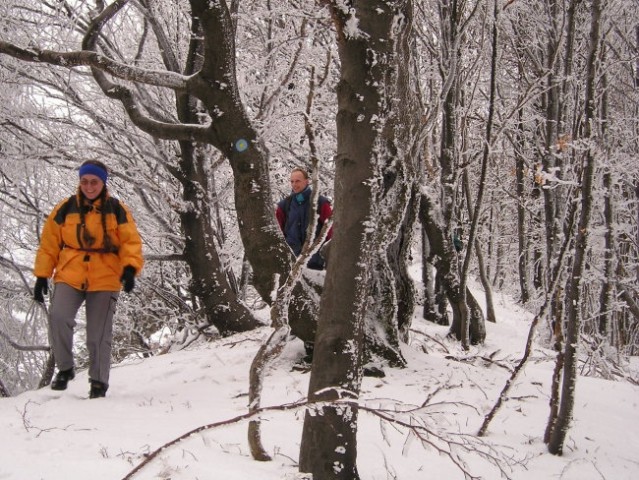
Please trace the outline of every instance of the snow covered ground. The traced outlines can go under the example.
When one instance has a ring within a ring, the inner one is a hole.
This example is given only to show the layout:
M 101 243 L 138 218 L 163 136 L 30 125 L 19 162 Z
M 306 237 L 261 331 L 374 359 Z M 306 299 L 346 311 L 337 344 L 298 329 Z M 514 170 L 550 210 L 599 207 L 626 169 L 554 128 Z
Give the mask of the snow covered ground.
M 487 344 L 464 353 L 456 342 L 446 340 L 447 327 L 429 325 L 416 316 L 412 344 L 403 348 L 409 367 L 399 370 L 386 369 L 385 378 L 364 378 L 362 402 L 371 407 L 405 410 L 428 403 L 415 416 L 433 432 L 428 446 L 403 428 L 391 425 L 366 412 L 360 413 L 358 466 L 362 480 L 465 479 L 464 475 L 447 454 L 438 453 L 437 448 L 448 450 L 473 477 L 492 480 L 500 478 L 500 470 L 514 480 L 635 480 L 639 478 L 639 388 L 629 383 L 582 377 L 578 380 L 574 420 L 561 457 L 549 454 L 542 440 L 549 412 L 548 399 L 554 357 L 551 351 L 538 347 L 484 438 L 474 436 L 523 351 L 532 315 L 511 304 L 506 297 L 496 295 L 498 324 L 488 324 Z M 47 388 L 0 400 L 0 478 L 17 480 L 122 479 L 159 447 L 198 427 L 232 420 L 247 412 L 248 374 L 251 360 L 270 330 L 265 329 L 192 346 L 187 350 L 144 359 L 132 359 L 113 367 L 109 392 L 104 399 L 88 400 L 87 372 L 80 372 L 64 393 Z M 246 419 L 202 430 L 164 450 L 130 478 L 141 479 L 291 480 L 301 478 L 296 467 L 304 413 L 296 409 L 271 412 L 263 416 L 263 443 L 275 458 L 270 462 L 252 461 L 246 439 Z M 266 381 L 262 406 L 295 402 L 306 397 L 309 374 L 291 370 L 291 366 L 303 353 L 301 341 L 290 342 Z

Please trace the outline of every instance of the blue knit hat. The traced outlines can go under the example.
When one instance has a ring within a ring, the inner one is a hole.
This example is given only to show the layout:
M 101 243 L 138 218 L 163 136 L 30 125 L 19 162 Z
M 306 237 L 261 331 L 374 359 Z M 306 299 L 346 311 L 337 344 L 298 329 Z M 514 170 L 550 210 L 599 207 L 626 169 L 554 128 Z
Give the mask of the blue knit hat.
M 93 164 L 85 164 L 80 167 L 79 172 L 79 176 L 80 178 L 85 175 L 89 174 L 94 175 L 98 177 L 106 184 L 108 175 L 106 170 L 97 165 Z

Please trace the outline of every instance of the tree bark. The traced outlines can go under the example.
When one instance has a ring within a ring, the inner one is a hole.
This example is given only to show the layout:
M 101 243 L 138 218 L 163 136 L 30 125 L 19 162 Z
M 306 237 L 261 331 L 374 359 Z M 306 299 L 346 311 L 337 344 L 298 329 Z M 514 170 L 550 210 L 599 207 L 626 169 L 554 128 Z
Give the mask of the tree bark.
M 611 175 L 609 171 L 604 174 L 603 180 L 605 193 L 604 204 L 605 238 L 604 267 L 604 277 L 601 290 L 600 299 L 600 313 L 598 321 L 598 332 L 604 339 L 609 337 L 613 306 L 614 296 L 614 287 L 616 283 L 615 249 L 613 227 L 613 213 L 611 183 Z
M 525 162 L 523 151 L 525 147 L 523 139 L 524 134 L 523 129 L 523 110 L 519 109 L 517 113 L 518 120 L 517 129 L 518 139 L 515 154 L 517 209 L 517 227 L 518 249 L 518 264 L 519 280 L 521 299 L 522 304 L 526 304 L 530 300 L 529 281 L 529 245 L 527 239 L 527 234 L 526 223 L 527 213 L 525 207 Z M 540 188 L 535 184 L 536 192 Z
M 593 144 L 584 155 L 581 186 L 581 209 L 575 243 L 575 250 L 567 294 L 568 300 L 566 326 L 566 341 L 564 355 L 564 369 L 560 404 L 556 422 L 552 429 L 548 446 L 550 453 L 562 455 L 565 438 L 572 420 L 576 390 L 579 333 L 581 325 L 581 309 L 582 281 L 588 244 L 590 220 L 593 203 L 592 195 L 595 172 L 595 148 Z M 602 0 L 594 0 L 592 6 L 590 38 L 590 49 L 587 61 L 587 77 L 585 97 L 585 115 L 584 136 L 587 141 L 595 141 L 596 102 L 595 91 L 600 35 Z
M 554 299 L 553 303 L 557 308 L 554 313 L 558 316 L 552 320 L 553 330 L 553 348 L 557 353 L 551 381 L 549 405 L 549 416 L 546 428 L 544 434 L 544 443 L 549 444 L 552 433 L 556 425 L 559 411 L 560 389 L 563 368 L 565 363 L 563 350 L 564 346 L 563 329 L 563 311 L 561 299 L 563 298 L 564 290 L 557 286 L 557 293 L 553 295 Z
M 3 383 L 1 378 L 0 380 L 0 398 L 7 398 L 11 396 L 10 392 L 9 391 L 4 384 L 4 381 Z
M 37 388 L 43 388 L 51 383 L 55 369 L 55 359 L 52 350 L 47 357 L 47 359 L 43 373 Z
M 395 95 L 402 90 L 402 68 L 410 71 L 401 53 L 412 27 L 412 3 L 408 1 L 389 2 L 379 1 L 350 1 L 346 10 L 329 3 L 336 27 L 341 66 L 338 94 L 336 178 L 335 189 L 334 233 L 331 243 L 331 255 L 322 296 L 318 328 L 308 396 L 308 400 L 333 402 L 341 398 L 358 399 L 361 385 L 365 318 L 371 302 L 374 270 L 380 252 L 386 252 L 403 220 L 414 176 L 408 163 L 419 145 L 413 142 L 406 144 L 396 143 L 396 129 L 401 127 L 392 120 L 392 116 L 406 112 Z M 311 473 L 317 480 L 332 479 L 357 480 L 357 430 L 358 410 L 352 406 L 318 405 L 317 410 L 306 414 L 300 450 L 300 471 Z M 402 127 L 408 131 L 407 138 L 414 134 L 410 123 Z
M 422 260 L 421 258 L 422 273 L 422 282 L 424 286 L 424 295 L 423 318 L 428 321 L 441 325 L 449 325 L 450 323 L 447 316 L 445 295 L 436 280 L 436 275 L 430 259 L 430 247 L 426 229 L 422 224 L 421 228 Z
M 415 308 L 415 300 L 416 292 L 414 283 L 408 272 L 408 266 L 412 258 L 411 254 L 414 226 L 419 208 L 419 192 L 416 184 L 412 190 L 405 216 L 401 224 L 397 237 L 389 247 L 387 255 L 388 261 L 394 277 L 397 300 L 397 325 L 401 337 L 406 340 L 410 329 Z
M 470 291 L 466 291 L 466 300 L 462 297 L 455 250 L 450 237 L 446 235 L 445 230 L 442 224 L 440 212 L 434 207 L 434 203 L 428 196 L 423 194 L 420 203 L 420 220 L 428 237 L 431 259 L 436 270 L 436 280 L 445 292 L 453 311 L 453 319 L 449 334 L 454 335 L 457 340 L 462 340 L 462 326 L 461 321 L 462 309 L 469 313 L 469 339 L 471 344 L 477 344 L 483 342 L 485 337 L 485 321 L 481 309 Z
M 492 292 L 492 288 L 486 270 L 483 255 L 479 241 L 476 238 L 472 246 L 475 250 L 475 253 L 477 257 L 478 271 L 481 283 L 484 290 L 486 305 L 486 320 L 493 323 L 496 323 L 496 317 Z M 469 218 L 473 218 L 473 212 L 470 188 L 470 183 L 468 179 L 467 169 L 462 176 Z M 481 335 L 481 333 L 478 329 L 476 332 L 476 337 Z M 467 248 L 471 248 L 470 243 Z

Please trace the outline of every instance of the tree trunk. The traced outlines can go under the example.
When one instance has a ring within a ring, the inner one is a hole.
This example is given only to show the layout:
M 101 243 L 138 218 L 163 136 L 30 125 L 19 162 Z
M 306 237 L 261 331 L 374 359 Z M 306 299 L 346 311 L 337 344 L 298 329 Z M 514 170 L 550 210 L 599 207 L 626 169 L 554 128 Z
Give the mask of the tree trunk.
M 215 233 L 210 201 L 211 184 L 213 176 L 211 170 L 210 153 L 201 145 L 188 141 L 180 141 L 179 169 L 174 169 L 173 173 L 182 184 L 184 207 L 179 213 L 185 238 L 184 256 L 192 275 L 190 290 L 197 297 L 204 309 L 207 319 L 207 324 L 215 326 L 222 335 L 254 329 L 260 324 L 244 303 L 240 301 L 235 290 L 230 285 L 215 244 Z M 185 74 L 192 74 L 200 68 L 202 48 L 200 23 L 195 19 L 192 25 L 193 33 L 186 61 Z M 184 124 L 197 124 L 199 116 L 196 106 L 196 99 L 186 93 L 176 96 L 178 119 Z
M 209 325 L 214 325 L 223 336 L 236 332 L 247 331 L 261 325 L 244 303 L 240 302 L 229 283 L 214 242 L 215 238 L 212 226 L 210 206 L 204 193 L 208 190 L 208 174 L 206 170 L 206 158 L 192 149 L 192 145 L 186 142 L 181 142 L 180 174 L 183 187 L 183 197 L 185 204 L 191 206 L 179 212 L 185 239 L 184 257 L 190 268 L 192 276 L 190 290 L 198 299 L 203 307 Z
M 462 333 L 461 338 L 463 348 L 467 348 L 466 338 L 467 318 L 475 320 L 469 324 L 471 342 L 475 344 L 484 342 L 486 334 L 485 325 L 481 311 L 475 300 L 469 302 L 467 284 L 473 248 L 478 242 L 476 238 L 486 181 L 491 146 L 493 141 L 492 132 L 495 106 L 498 40 L 498 5 L 494 2 L 493 9 L 492 46 L 490 83 L 490 93 L 488 109 L 488 117 L 486 123 L 486 131 L 482 156 L 480 180 L 477 191 L 476 205 L 471 209 L 470 186 L 466 180 L 466 189 L 467 201 L 471 223 L 471 227 L 468 241 L 469 247 L 466 252 L 461 273 L 461 283 L 462 303 L 460 309 L 468 305 L 469 310 L 464 309 L 460 311 Z M 486 291 L 489 316 L 494 320 L 494 312 L 489 286 Z M 476 321 L 477 317 L 481 317 L 481 322 Z
M 551 436 L 556 424 L 559 411 L 560 387 L 562 375 L 562 371 L 565 363 L 563 350 L 564 346 L 563 331 L 563 311 L 561 299 L 563 296 L 563 289 L 558 287 L 555 295 L 553 295 L 554 299 L 553 304 L 557 305 L 556 316 L 552 321 L 553 329 L 553 337 L 554 339 L 553 348 L 557 353 L 551 381 L 549 405 L 550 408 L 549 417 L 544 435 L 544 443 L 549 444 Z
M 525 147 L 523 139 L 523 112 L 521 108 L 517 113 L 518 119 L 518 125 L 517 129 L 518 137 L 518 142 L 515 154 L 517 209 L 518 264 L 519 279 L 521 298 L 522 304 L 526 304 L 530 299 L 529 284 L 528 261 L 529 257 L 527 237 L 526 222 L 527 215 L 525 207 L 525 159 L 523 153 Z M 537 190 L 540 188 L 536 186 Z
M 477 344 L 483 342 L 485 338 L 485 321 L 481 309 L 470 291 L 466 291 L 466 300 L 462 297 L 457 265 L 456 254 L 451 240 L 445 233 L 439 213 L 427 195 L 422 195 L 420 206 L 420 220 L 428 236 L 430 251 L 436 271 L 436 279 L 445 292 L 453 311 L 453 320 L 450 331 L 458 340 L 462 339 L 462 330 L 461 317 L 465 311 L 469 313 L 469 339 L 471 344 Z
M 595 172 L 595 146 L 591 145 L 589 150 L 584 154 L 583 163 L 581 197 L 581 210 L 577 232 L 574 257 L 567 294 L 568 303 L 567 310 L 566 341 L 564 355 L 564 370 L 559 411 L 550 436 L 549 451 L 554 454 L 562 454 L 565 438 L 571 422 L 574 405 L 576 388 L 579 334 L 581 325 L 582 277 L 585 265 L 585 258 L 588 247 L 589 228 L 593 200 L 592 195 Z M 585 115 L 584 136 L 587 141 L 594 141 L 597 133 L 593 124 L 596 120 L 596 104 L 595 91 L 598 55 L 600 38 L 600 24 L 602 5 L 602 0 L 594 0 L 592 6 L 590 41 L 590 48 L 587 64 L 587 76 L 585 100 L 586 110 Z
M 475 225 L 471 229 L 469 247 L 466 251 L 464 266 L 459 270 L 457 254 L 451 244 L 454 233 L 454 212 L 457 207 L 457 183 L 459 174 L 460 152 L 459 130 L 461 103 L 463 92 L 463 83 L 458 73 L 462 66 L 460 42 L 467 5 L 457 2 L 442 2 L 438 5 L 440 9 L 440 23 L 442 27 L 441 53 L 443 63 L 447 66 L 444 81 L 448 89 L 443 93 L 440 152 L 441 218 L 436 221 L 439 225 L 434 228 L 427 228 L 431 249 L 439 255 L 436 262 L 437 276 L 444 287 L 453 310 L 453 322 L 451 330 L 466 349 L 469 339 L 469 329 L 481 336 L 473 338 L 472 343 L 482 343 L 481 332 L 486 330 L 483 324 L 483 313 L 481 317 L 481 327 L 476 323 L 471 329 L 468 323 L 477 321 L 477 312 L 471 312 L 468 308 L 466 282 L 470 259 L 472 255 Z M 430 199 L 426 212 L 431 221 L 435 203 Z M 432 236 L 443 234 L 444 239 L 437 240 Z M 437 242 L 439 246 L 433 246 L 433 241 Z
M 406 143 L 396 142 L 397 128 L 405 128 L 406 137 L 413 135 L 412 123 L 400 123 L 409 108 L 396 94 L 407 94 L 404 74 L 411 71 L 407 58 L 402 56 L 412 25 L 412 5 L 410 1 L 393 3 L 370 1 L 350 1 L 352 8 L 345 10 L 333 5 L 332 14 L 336 26 L 341 65 L 340 80 L 337 90 L 338 97 L 334 232 L 322 299 L 308 397 L 310 401 L 336 402 L 340 399 L 358 399 L 361 385 L 365 317 L 371 302 L 371 294 L 379 252 L 386 252 L 396 236 L 410 196 L 414 174 L 408 164 L 420 146 L 414 142 Z M 317 411 L 306 413 L 300 450 L 300 471 L 311 473 L 316 480 L 357 480 L 357 431 L 358 409 L 353 406 L 326 404 L 316 406 Z M 404 145 L 414 145 L 414 149 L 405 149 Z M 357 25 L 357 32 L 352 31 L 351 25 Z
M 483 255 L 479 241 L 475 240 L 473 244 L 477 258 L 478 270 L 481 283 L 485 293 L 486 309 L 486 318 L 488 322 L 496 323 L 496 316 L 495 312 L 491 285 L 486 270 Z M 468 177 L 467 170 L 463 173 L 462 178 L 469 218 L 473 219 L 473 212 L 470 187 L 470 183 Z M 481 334 L 478 329 L 475 334 Z M 467 248 L 471 248 L 470 243 Z
M 276 279 L 283 279 L 289 274 L 294 258 L 282 235 L 274 215 L 268 164 L 268 152 L 251 122 L 241 102 L 235 72 L 235 49 L 232 20 L 223 2 L 215 3 L 202 0 L 191 0 L 194 17 L 201 19 L 203 31 L 207 32 L 204 49 L 205 53 L 202 69 L 192 80 L 192 91 L 207 107 L 210 112 L 224 111 L 223 122 L 213 119 L 211 141 L 227 158 L 233 171 L 235 203 L 240 229 L 240 233 L 247 257 L 251 265 L 253 285 L 263 300 L 269 303 Z M 303 277 L 294 289 L 294 298 L 290 304 L 289 320 L 292 333 L 303 340 L 312 342 L 315 336 L 317 313 L 317 292 Z M 243 144 L 248 148 L 237 148 Z
M 483 254 L 479 242 L 475 240 L 474 245 L 475 251 L 477 258 L 478 269 L 481 283 L 485 293 L 486 309 L 486 321 L 493 323 L 496 323 L 496 316 L 492 291 L 492 287 L 486 273 L 486 269 Z M 485 337 L 485 331 L 484 333 L 484 339 Z
M 613 214 L 611 184 L 611 175 L 609 171 L 604 174 L 603 178 L 605 194 L 604 202 L 605 240 L 604 267 L 604 277 L 601 288 L 598 327 L 599 334 L 605 339 L 609 337 L 613 307 L 613 303 L 615 296 L 614 291 L 616 270 L 615 261 L 615 251 L 613 227 Z
M 604 278 L 601 289 L 599 304 L 599 310 L 598 329 L 602 342 L 607 341 L 610 345 L 612 339 L 610 335 L 611 331 L 610 325 L 612 324 L 615 295 L 615 286 L 617 282 L 616 273 L 616 255 L 613 195 L 612 175 L 610 167 L 607 166 L 603 175 L 604 203 L 603 217 L 605 230 L 604 239 Z M 603 79 L 602 112 L 603 125 L 602 123 L 602 138 L 605 138 L 607 133 L 606 122 L 608 115 L 608 96 L 605 92 L 608 90 L 607 77 L 604 73 Z
M 193 17 L 200 20 L 204 33 L 204 57 L 202 68 L 191 80 L 191 93 L 202 101 L 209 112 L 223 112 L 223 122 L 213 116 L 210 139 L 211 143 L 226 156 L 233 170 L 235 201 L 242 241 L 253 271 L 253 284 L 263 299 L 269 301 L 276 275 L 282 278 L 287 275 L 293 262 L 292 254 L 284 241 L 274 215 L 268 165 L 268 152 L 258 136 L 241 102 L 235 72 L 235 49 L 233 24 L 229 12 L 223 2 L 210 2 L 202 0 L 191 0 Z
M 431 251 L 428 237 L 426 229 L 422 223 L 421 227 L 422 259 L 422 282 L 424 286 L 424 295 L 423 318 L 428 321 L 441 325 L 450 325 L 446 310 L 447 304 L 445 293 L 436 278 L 436 273 L 433 267 L 430 252 Z M 421 221 L 421 213 L 420 215 L 420 223 Z
M 7 398 L 11 396 L 10 392 L 9 391 L 4 384 L 4 381 L 3 383 L 1 378 L 0 380 L 0 398 Z
M 42 376 L 38 385 L 38 388 L 43 388 L 47 386 L 52 382 L 53 376 L 55 372 L 55 359 L 54 355 L 52 351 L 48 355 L 44 370 Z
M 387 254 L 388 262 L 394 277 L 397 302 L 397 325 L 401 338 L 407 340 L 415 308 L 415 298 L 416 292 L 414 283 L 409 274 L 408 269 L 409 262 L 412 260 L 411 251 L 415 221 L 419 210 L 419 194 L 417 184 L 412 190 L 408 204 L 408 207 L 396 239 L 390 244 Z
M 557 123 L 559 112 L 559 99 L 560 87 L 557 79 L 559 75 L 557 58 L 559 49 L 559 34 L 561 30 L 557 24 L 559 17 L 559 2 L 551 1 L 550 4 L 552 21 L 555 27 L 551 30 L 554 36 L 547 39 L 546 51 L 547 90 L 543 98 L 544 102 L 545 127 L 544 150 L 541 161 L 544 172 L 555 172 L 556 158 L 553 154 L 558 134 L 558 127 Z M 543 188 L 544 208 L 545 244 L 546 244 L 545 281 L 547 286 L 556 244 L 559 239 L 558 234 L 559 230 L 558 225 L 559 219 L 557 213 L 557 189 Z
M 363 363 L 383 363 L 393 367 L 403 367 L 407 364 L 400 350 L 399 339 L 401 333 L 398 323 L 398 311 L 402 308 L 400 293 L 396 287 L 398 281 L 389 258 L 380 257 L 374 260 L 373 270 L 375 273 L 371 278 L 369 307 L 365 314 L 365 322 L 364 326 L 365 344 L 363 359 Z
M 457 265 L 458 255 L 451 244 L 453 233 L 452 221 L 456 200 L 456 186 L 458 174 L 458 148 L 457 135 L 459 80 L 457 76 L 460 60 L 458 37 L 460 8 L 456 2 L 441 2 L 439 10 L 442 29 L 441 55 L 443 60 L 450 68 L 446 73 L 450 79 L 448 90 L 444 92 L 441 113 L 441 135 L 439 153 L 441 203 L 422 197 L 421 202 L 420 219 L 427 233 L 431 253 L 436 271 L 436 283 L 445 294 L 451 306 L 456 305 L 461 301 L 460 279 Z M 454 322 L 461 319 L 453 313 L 452 333 L 454 327 L 459 333 L 458 339 L 461 339 L 462 328 Z M 441 204 L 441 210 L 435 212 L 434 205 Z M 465 303 L 457 312 L 466 312 Z

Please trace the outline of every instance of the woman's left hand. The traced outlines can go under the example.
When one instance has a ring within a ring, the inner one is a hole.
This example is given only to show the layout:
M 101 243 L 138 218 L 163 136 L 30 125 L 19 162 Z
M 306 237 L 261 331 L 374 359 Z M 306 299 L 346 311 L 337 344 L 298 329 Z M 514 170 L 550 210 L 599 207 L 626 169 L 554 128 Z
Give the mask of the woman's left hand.
M 129 266 L 124 267 L 122 275 L 120 280 L 123 285 L 123 289 L 125 293 L 130 293 L 133 289 L 135 285 L 135 272 L 136 274 L 135 268 L 129 265 Z

